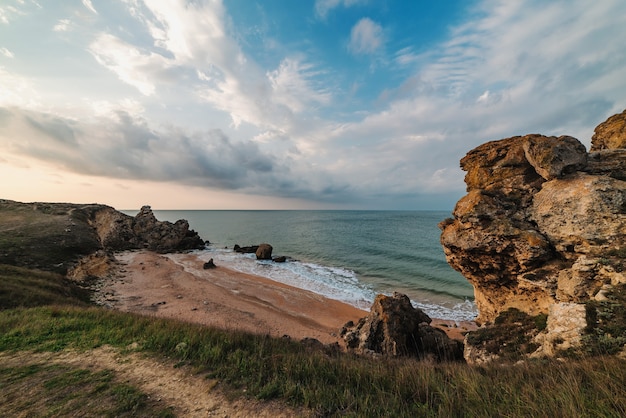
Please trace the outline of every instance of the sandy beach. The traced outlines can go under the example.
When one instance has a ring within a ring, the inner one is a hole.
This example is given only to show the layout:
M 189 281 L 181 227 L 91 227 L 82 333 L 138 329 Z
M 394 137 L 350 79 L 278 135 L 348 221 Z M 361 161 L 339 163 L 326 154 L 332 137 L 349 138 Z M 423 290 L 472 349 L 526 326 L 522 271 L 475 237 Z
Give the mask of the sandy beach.
M 124 311 L 169 318 L 227 329 L 236 329 L 279 337 L 287 335 L 293 339 L 314 338 L 326 344 L 337 342 L 343 346 L 343 342 L 339 337 L 340 328 L 348 321 L 357 321 L 368 313 L 350 305 L 258 276 L 243 273 L 221 266 L 210 269 L 203 269 L 205 261 L 195 254 L 159 254 L 147 251 L 116 253 L 118 264 L 116 271 L 110 278 L 105 280 L 95 297 L 97 302 L 111 308 Z M 461 332 L 474 327 L 472 323 L 456 324 L 450 321 L 433 320 L 433 325 L 438 325 L 454 338 L 462 338 Z

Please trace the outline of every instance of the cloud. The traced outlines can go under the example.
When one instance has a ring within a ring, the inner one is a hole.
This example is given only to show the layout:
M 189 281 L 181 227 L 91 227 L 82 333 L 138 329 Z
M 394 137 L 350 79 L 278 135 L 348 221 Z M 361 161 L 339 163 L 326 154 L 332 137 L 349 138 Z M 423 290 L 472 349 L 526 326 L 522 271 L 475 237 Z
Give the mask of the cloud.
M 53 27 L 53 31 L 58 32 L 65 32 L 69 31 L 72 23 L 69 19 L 62 19 L 57 22 L 57 24 Z
M 0 54 L 1 54 L 8 58 L 14 58 L 14 54 L 9 50 L 8 49 L 3 47 L 4 48 L 0 48 Z
M 354 54 L 373 54 L 381 48 L 384 42 L 383 35 L 383 28 L 377 23 L 368 18 L 363 18 L 352 27 L 348 49 Z
M 325 19 L 330 11 L 340 6 L 343 6 L 347 8 L 352 6 L 365 4 L 368 3 L 368 0 L 316 0 L 314 8 L 317 18 Z
M 307 109 L 312 105 L 320 104 L 324 105 L 330 103 L 331 99 L 331 93 L 324 88 L 317 88 L 313 85 L 315 77 L 321 74 L 311 64 L 303 63 L 299 59 L 287 58 L 282 61 L 277 69 L 268 73 L 267 76 L 273 90 L 274 103 L 286 105 L 292 113 L 299 113 Z
M 82 0 L 82 4 L 90 11 L 95 14 L 98 14 L 91 1 L 92 0 Z
M 110 34 L 103 33 L 97 36 L 95 40 L 89 45 L 89 51 L 100 64 L 117 74 L 120 80 L 136 88 L 143 94 L 147 96 L 154 94 L 155 90 L 155 78 L 158 73 L 162 73 L 173 65 L 171 61 L 165 57 L 150 51 L 142 50 Z

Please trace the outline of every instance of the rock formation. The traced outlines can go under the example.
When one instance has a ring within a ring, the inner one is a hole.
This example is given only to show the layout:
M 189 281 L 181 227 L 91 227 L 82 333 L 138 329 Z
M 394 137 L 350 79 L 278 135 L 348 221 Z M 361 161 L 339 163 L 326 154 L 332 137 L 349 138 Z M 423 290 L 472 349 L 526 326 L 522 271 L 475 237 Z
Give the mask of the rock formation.
M 345 341 L 348 349 L 360 354 L 371 355 L 380 355 L 392 357 L 403 356 L 409 356 L 421 358 L 431 358 L 438 361 L 447 360 L 458 360 L 462 358 L 462 344 L 458 341 L 450 339 L 442 330 L 430 326 L 431 318 L 419 309 L 413 307 L 408 296 L 395 292 L 392 296 L 378 295 L 375 300 L 368 315 L 360 320 L 356 325 L 349 323 L 342 329 L 341 334 Z
M 626 112 L 610 118 L 596 128 L 590 154 L 578 140 L 569 136 L 549 137 L 534 134 L 489 142 L 470 151 L 461 161 L 461 168 L 466 171 L 467 195 L 460 199 L 453 212 L 454 218 L 440 222 L 442 244 L 449 264 L 464 275 L 474 286 L 476 303 L 479 311 L 477 322 L 493 326 L 499 316 L 513 308 L 531 317 L 547 315 L 547 327 L 534 337 L 538 353 L 552 354 L 564 349 L 579 346 L 586 325 L 584 304 L 626 281 L 624 258 L 626 247 Z
M 272 255 L 273 247 L 269 244 L 265 243 L 261 243 L 258 247 L 256 251 L 255 250 L 256 258 L 259 260 L 270 260 L 272 259 Z
M 40 203 L 23 203 L 0 199 L 0 211 L 3 215 L 0 224 L 5 239 L 0 242 L 0 263 L 31 267 L 66 274 L 69 270 L 72 277 L 79 278 L 96 271 L 109 262 L 107 254 L 116 251 L 145 248 L 160 252 L 165 252 L 204 248 L 204 242 L 195 231 L 189 229 L 188 221 L 180 220 L 173 224 L 156 220 L 149 206 L 144 206 L 134 218 L 105 205 L 94 204 Z

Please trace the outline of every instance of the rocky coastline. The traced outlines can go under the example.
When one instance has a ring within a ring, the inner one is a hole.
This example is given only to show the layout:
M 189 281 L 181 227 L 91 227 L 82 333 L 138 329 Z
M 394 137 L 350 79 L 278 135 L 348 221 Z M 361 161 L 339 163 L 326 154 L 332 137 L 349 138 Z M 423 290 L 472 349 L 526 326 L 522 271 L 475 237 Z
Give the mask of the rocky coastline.
M 625 111 L 611 117 L 596 128 L 590 152 L 576 139 L 570 136 L 550 137 L 536 134 L 514 137 L 486 143 L 469 152 L 461 161 L 461 167 L 466 173 L 467 194 L 456 203 L 452 218 L 441 222 L 441 241 L 449 264 L 464 275 L 473 285 L 479 314 L 477 321 L 484 326 L 465 340 L 465 357 L 469 363 L 479 363 L 505 357 L 522 358 L 528 356 L 563 356 L 587 353 L 626 354 L 626 325 L 614 326 L 623 320 L 626 309 L 622 295 L 626 281 L 626 115 Z

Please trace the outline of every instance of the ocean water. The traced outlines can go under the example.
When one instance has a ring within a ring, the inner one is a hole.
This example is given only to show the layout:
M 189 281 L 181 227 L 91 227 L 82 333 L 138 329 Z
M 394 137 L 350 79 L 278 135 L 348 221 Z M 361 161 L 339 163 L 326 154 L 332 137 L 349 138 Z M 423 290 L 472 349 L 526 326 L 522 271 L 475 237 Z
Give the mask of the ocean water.
M 409 296 L 415 306 L 419 307 L 432 317 L 456 320 L 472 320 L 477 313 L 473 300 L 473 289 L 466 279 L 447 264 L 439 239 L 438 222 L 450 216 L 449 212 L 429 211 L 191 211 L 182 210 L 170 211 L 154 210 L 157 219 L 173 222 L 179 219 L 188 219 L 191 228 L 197 231 L 202 238 L 211 242 L 206 250 L 198 251 L 204 261 L 213 257 L 215 264 L 258 275 L 321 294 L 368 310 L 377 293 L 389 294 L 398 291 Z M 254 254 L 247 255 L 234 253 L 232 249 L 235 244 L 242 246 L 257 245 L 265 242 L 273 245 L 273 256 L 285 255 L 289 260 L 285 263 L 276 263 L 256 260 Z M 138 212 L 124 211 L 132 216 Z

